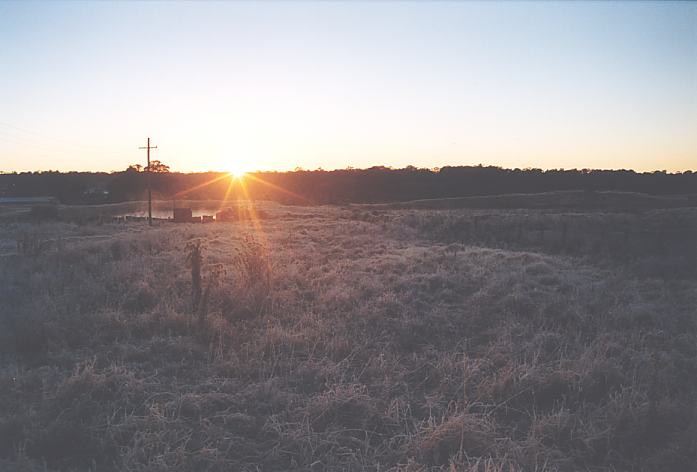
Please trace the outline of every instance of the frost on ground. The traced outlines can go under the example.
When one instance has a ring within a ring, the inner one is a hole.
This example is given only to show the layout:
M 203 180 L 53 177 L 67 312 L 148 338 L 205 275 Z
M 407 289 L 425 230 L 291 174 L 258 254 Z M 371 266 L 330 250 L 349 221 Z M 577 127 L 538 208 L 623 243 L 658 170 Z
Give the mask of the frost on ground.
M 687 210 L 656 211 L 642 214 L 527 211 L 362 209 L 358 207 L 271 208 L 265 220 L 201 225 L 122 223 L 6 223 L 0 229 L 0 469 L 21 471 L 442 470 L 488 471 L 693 470 L 697 460 L 697 282 L 694 233 L 697 211 Z M 192 281 L 192 245 L 201 246 L 199 281 Z M 197 303 L 191 284 L 200 286 Z

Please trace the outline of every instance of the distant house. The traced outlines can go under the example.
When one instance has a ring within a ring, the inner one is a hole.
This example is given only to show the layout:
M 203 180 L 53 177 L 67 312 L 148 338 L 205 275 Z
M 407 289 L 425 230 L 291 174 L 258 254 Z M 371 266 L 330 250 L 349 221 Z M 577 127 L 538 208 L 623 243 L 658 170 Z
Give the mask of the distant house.
M 192 222 L 192 208 L 174 208 L 173 213 L 175 223 L 176 222 Z

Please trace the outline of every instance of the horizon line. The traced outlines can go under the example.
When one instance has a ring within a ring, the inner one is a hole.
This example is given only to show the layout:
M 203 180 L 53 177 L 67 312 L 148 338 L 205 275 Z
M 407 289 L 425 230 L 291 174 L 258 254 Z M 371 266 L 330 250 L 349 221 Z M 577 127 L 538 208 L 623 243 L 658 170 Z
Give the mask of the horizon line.
M 582 168 L 574 167 L 570 168 L 564 167 L 507 167 L 491 164 L 473 164 L 451 165 L 428 167 L 420 167 L 412 165 L 401 167 L 386 165 L 376 165 L 362 168 L 349 166 L 341 168 L 334 168 L 326 169 L 321 166 L 314 169 L 309 169 L 298 167 L 283 170 L 275 169 L 260 169 L 244 171 L 245 174 L 280 173 L 315 172 L 360 171 L 365 171 L 375 169 L 381 169 L 397 171 L 403 170 L 428 171 L 436 173 L 443 169 L 450 168 L 493 168 L 502 170 L 517 171 L 568 172 L 574 171 L 585 172 L 632 172 L 638 174 L 666 173 L 671 175 L 697 172 L 697 168 L 677 169 L 652 169 L 642 170 L 630 168 Z M 92 173 L 97 174 L 101 173 L 112 174 L 127 172 L 127 169 L 117 170 L 37 169 L 39 170 L 0 170 L 0 175 L 11 175 L 33 173 Z M 171 170 L 165 173 L 178 174 L 205 174 L 210 173 L 231 174 L 231 171 L 208 169 L 210 170 Z

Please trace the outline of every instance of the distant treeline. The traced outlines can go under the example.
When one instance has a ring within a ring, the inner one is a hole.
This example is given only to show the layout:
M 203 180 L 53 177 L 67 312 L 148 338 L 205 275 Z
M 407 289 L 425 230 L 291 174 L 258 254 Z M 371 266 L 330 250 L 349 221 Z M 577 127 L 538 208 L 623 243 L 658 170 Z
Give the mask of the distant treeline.
M 259 172 L 250 174 L 241 181 L 231 181 L 227 174 L 214 172 L 196 173 L 163 172 L 149 174 L 132 168 L 127 171 L 108 173 L 72 172 L 63 173 L 54 171 L 0 174 L 0 196 L 52 196 L 66 204 L 97 203 L 110 203 L 145 199 L 148 177 L 152 180 L 153 197 L 160 199 L 169 199 L 176 195 L 183 199 L 248 198 L 296 204 L 331 203 L 371 203 L 435 198 L 574 190 L 600 191 L 609 190 L 636 192 L 658 195 L 697 193 L 697 173 L 690 171 L 679 173 L 669 173 L 662 171 L 639 173 L 625 170 L 567 170 L 507 169 L 490 166 L 466 166 L 435 169 L 374 167 L 367 169 L 324 170 L 283 172 Z

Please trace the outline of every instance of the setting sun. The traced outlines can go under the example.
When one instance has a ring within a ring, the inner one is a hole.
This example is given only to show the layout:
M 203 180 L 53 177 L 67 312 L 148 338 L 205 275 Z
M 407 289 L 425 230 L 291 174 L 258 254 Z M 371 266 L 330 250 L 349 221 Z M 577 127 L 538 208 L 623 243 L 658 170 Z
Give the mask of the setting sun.
M 246 171 L 242 168 L 238 166 L 234 166 L 228 170 L 228 174 L 234 179 L 238 179 L 242 177 L 246 174 Z

